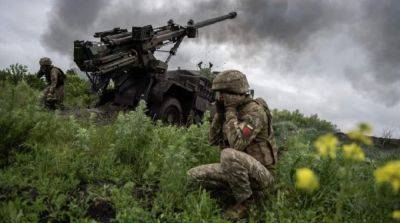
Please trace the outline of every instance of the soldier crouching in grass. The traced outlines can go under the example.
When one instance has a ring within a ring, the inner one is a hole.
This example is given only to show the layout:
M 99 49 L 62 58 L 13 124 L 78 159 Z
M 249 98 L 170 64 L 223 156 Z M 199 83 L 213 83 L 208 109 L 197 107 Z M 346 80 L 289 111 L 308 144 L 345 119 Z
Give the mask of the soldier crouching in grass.
M 37 74 L 38 79 L 45 75 L 47 86 L 44 90 L 43 95 L 43 102 L 45 106 L 49 109 L 64 109 L 63 103 L 64 95 L 64 87 L 65 75 L 61 69 L 56 67 L 52 65 L 52 61 L 49 58 L 45 57 L 40 59 L 39 63 L 41 68 Z
M 273 168 L 277 161 L 277 151 L 272 126 L 271 114 L 265 101 L 261 98 L 253 99 L 249 92 L 249 85 L 245 75 L 238 71 L 234 70 L 230 70 L 219 73 L 215 78 L 212 85 L 212 89 L 215 94 L 217 111 L 213 118 L 209 134 L 210 143 L 221 147 L 220 163 L 208 164 L 192 168 L 187 173 L 189 181 L 199 184 L 207 188 L 211 187 L 216 188 L 227 187 L 232 191 L 236 201 L 236 204 L 226 210 L 224 214 L 225 217 L 233 220 L 245 217 L 249 204 L 259 198 L 263 193 L 274 181 L 273 172 Z

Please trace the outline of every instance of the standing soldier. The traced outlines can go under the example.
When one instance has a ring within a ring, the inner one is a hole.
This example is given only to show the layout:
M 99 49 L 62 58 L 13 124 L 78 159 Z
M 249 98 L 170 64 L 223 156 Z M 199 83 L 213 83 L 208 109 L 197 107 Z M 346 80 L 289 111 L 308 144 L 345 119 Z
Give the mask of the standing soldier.
M 38 79 L 45 75 L 47 86 L 43 93 L 43 98 L 44 104 L 47 108 L 52 109 L 60 108 L 61 109 L 63 108 L 64 90 L 64 85 L 65 75 L 61 69 L 56 67 L 52 65 L 52 61 L 49 58 L 45 57 L 40 59 L 39 63 L 40 65 L 40 69 L 37 75 Z
M 225 217 L 232 219 L 239 219 L 244 217 L 247 213 L 248 206 L 250 202 L 255 200 L 269 186 L 273 183 L 274 179 L 272 171 L 277 161 L 277 151 L 271 121 L 271 115 L 266 102 L 262 99 L 253 99 L 249 92 L 249 85 L 245 75 L 238 71 L 234 70 L 228 70 L 217 75 L 213 81 L 212 88 L 215 94 L 217 111 L 213 118 L 209 134 L 210 144 L 220 146 L 221 150 L 220 163 L 202 165 L 191 169 L 187 173 L 188 177 L 190 181 L 199 183 L 205 187 L 227 187 L 231 189 L 237 203 L 225 212 Z

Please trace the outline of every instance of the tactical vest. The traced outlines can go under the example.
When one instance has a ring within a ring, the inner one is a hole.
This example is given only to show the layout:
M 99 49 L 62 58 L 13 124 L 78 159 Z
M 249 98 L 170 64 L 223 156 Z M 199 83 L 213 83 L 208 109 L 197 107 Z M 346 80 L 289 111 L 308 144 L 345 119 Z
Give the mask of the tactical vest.
M 66 77 L 65 73 L 60 69 L 61 68 L 55 67 L 53 66 L 50 71 L 50 72 L 45 74 L 46 81 L 50 86 L 51 82 L 51 75 L 52 69 L 57 69 L 58 71 L 58 76 L 57 78 L 58 82 L 56 86 L 58 87 L 59 86 L 63 85 L 65 81 Z
M 261 131 L 251 143 L 245 150 L 245 152 L 252 156 L 265 166 L 271 168 L 277 163 L 278 157 L 278 152 L 275 140 L 274 132 L 272 126 L 272 116 L 268 106 L 266 102 L 262 98 L 258 98 L 249 101 L 243 105 L 244 107 L 250 103 L 254 102 L 263 107 L 267 117 L 268 125 L 261 130 Z

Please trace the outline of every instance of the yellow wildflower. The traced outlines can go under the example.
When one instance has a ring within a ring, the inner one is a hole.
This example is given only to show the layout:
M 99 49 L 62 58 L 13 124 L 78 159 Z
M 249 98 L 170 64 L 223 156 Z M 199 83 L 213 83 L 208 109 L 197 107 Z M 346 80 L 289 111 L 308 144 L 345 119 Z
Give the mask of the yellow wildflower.
M 343 147 L 344 157 L 347 159 L 357 161 L 364 161 L 365 159 L 365 155 L 363 151 L 360 146 L 354 143 L 353 143 L 349 145 L 344 145 Z
M 392 218 L 396 220 L 400 220 L 400 210 L 395 210 L 394 212 L 393 210 L 392 217 Z
M 325 157 L 329 156 L 331 158 L 336 158 L 336 154 L 337 146 L 339 142 L 337 138 L 333 135 L 332 134 L 329 134 L 322 136 L 317 139 L 314 144 L 318 152 L 321 156 Z
M 372 127 L 369 125 L 365 123 L 360 123 L 357 129 L 349 132 L 348 131 L 347 135 L 350 139 L 364 144 L 367 145 L 372 145 L 372 141 L 370 137 L 368 135 L 372 133 Z
M 311 170 L 307 168 L 301 168 L 296 170 L 296 188 L 307 192 L 311 192 L 318 188 L 319 186 L 319 181 L 317 177 L 312 170 Z
M 398 192 L 400 188 L 400 160 L 396 161 L 392 161 L 387 163 L 386 165 L 375 170 L 374 175 L 377 183 L 390 183 L 392 187 L 395 192 Z

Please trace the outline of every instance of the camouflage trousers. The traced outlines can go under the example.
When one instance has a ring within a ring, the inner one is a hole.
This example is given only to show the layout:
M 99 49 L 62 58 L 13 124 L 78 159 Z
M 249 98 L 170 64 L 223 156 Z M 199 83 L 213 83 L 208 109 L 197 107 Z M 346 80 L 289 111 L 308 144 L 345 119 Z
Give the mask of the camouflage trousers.
M 228 148 L 221 151 L 220 163 L 208 164 L 192 168 L 187 173 L 189 181 L 199 184 L 206 188 L 214 187 L 218 188 L 225 187 L 230 187 L 237 202 L 241 202 L 246 200 L 253 194 L 253 190 L 264 191 L 274 180 L 272 173 L 256 159 L 246 153 Z
M 64 85 L 61 85 L 57 87 L 54 90 L 53 94 L 51 94 L 50 90 L 50 86 L 48 86 L 44 89 L 43 96 L 43 101 L 46 106 L 51 107 L 63 106 L 64 94 Z

